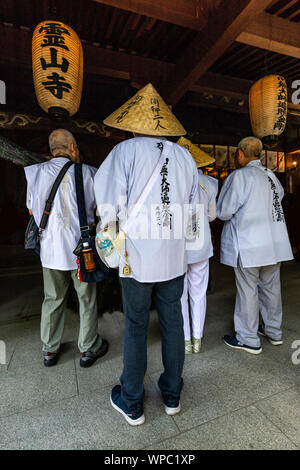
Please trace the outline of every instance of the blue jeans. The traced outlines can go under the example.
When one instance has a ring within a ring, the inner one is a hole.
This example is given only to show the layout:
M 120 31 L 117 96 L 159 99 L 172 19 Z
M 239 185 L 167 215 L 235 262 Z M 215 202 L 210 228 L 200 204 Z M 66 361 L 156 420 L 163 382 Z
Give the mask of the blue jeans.
M 143 402 L 143 384 L 147 366 L 147 335 L 149 323 L 149 311 L 153 302 L 158 313 L 162 338 L 162 359 L 164 367 L 164 371 L 160 377 L 158 384 L 162 394 L 172 400 L 179 399 L 183 384 L 182 373 L 185 355 L 184 343 L 183 320 L 181 310 L 181 298 L 183 291 L 184 275 L 168 281 L 153 283 L 141 283 L 131 278 L 121 278 L 123 305 L 125 320 L 123 343 L 123 372 L 120 379 L 121 385 L 121 396 L 128 410 L 134 409 Z

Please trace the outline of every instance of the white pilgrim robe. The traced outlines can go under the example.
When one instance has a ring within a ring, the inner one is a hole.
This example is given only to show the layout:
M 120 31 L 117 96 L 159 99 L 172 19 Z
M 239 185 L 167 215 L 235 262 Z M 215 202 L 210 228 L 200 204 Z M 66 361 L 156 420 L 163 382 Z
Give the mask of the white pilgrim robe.
M 74 165 L 69 168 L 62 181 L 57 191 L 46 228 L 42 233 L 40 247 L 40 255 L 42 267 L 65 271 L 73 270 L 77 269 L 76 261 L 76 257 L 73 252 L 80 238 L 80 227 L 77 203 L 75 183 Z M 63 166 L 68 162 L 68 158 L 62 157 L 56 157 L 44 163 L 29 166 L 24 169 L 28 185 L 27 190 L 27 207 L 32 210 L 35 221 L 39 225 L 45 205 L 46 200 L 48 197 L 55 180 Z M 85 200 L 88 224 L 94 223 L 94 212 L 96 204 L 93 187 L 93 178 L 97 170 L 96 168 L 83 164 L 83 180 L 85 196 Z
M 198 169 L 198 186 L 200 203 L 204 205 L 204 218 L 202 228 L 204 232 L 204 240 L 202 248 L 198 250 L 187 250 L 187 258 L 188 264 L 194 264 L 208 259 L 213 256 L 213 247 L 211 237 L 210 223 L 216 218 L 216 199 L 218 191 L 218 180 L 212 177 L 203 174 L 202 170 Z
M 238 267 L 238 256 L 240 256 L 243 268 L 252 267 L 267 266 L 293 259 L 293 256 L 281 203 L 284 193 L 282 186 L 272 171 L 264 168 L 259 160 L 253 160 L 245 167 L 234 171 L 226 180 L 220 194 L 217 205 L 217 217 L 225 221 L 221 239 L 221 263 L 234 267 Z
M 197 167 L 190 153 L 182 146 L 173 143 L 168 157 L 144 204 L 142 209 L 137 215 L 132 225 L 127 232 L 127 240 L 128 264 L 131 269 L 131 274 L 126 276 L 133 278 L 140 282 L 162 282 L 181 276 L 186 272 L 187 264 L 185 249 L 185 220 L 183 216 L 183 204 L 192 204 L 192 212 L 196 213 L 199 200 Z M 153 172 L 158 162 L 161 152 L 160 148 L 165 139 L 158 137 L 138 137 L 121 142 L 112 150 L 95 175 L 94 184 L 98 212 L 100 216 L 102 229 L 116 221 L 120 221 L 120 229 L 126 219 L 122 215 L 122 210 L 129 208 L 137 202 Z M 126 262 L 122 255 L 119 272 L 121 277 L 125 277 L 122 272 Z

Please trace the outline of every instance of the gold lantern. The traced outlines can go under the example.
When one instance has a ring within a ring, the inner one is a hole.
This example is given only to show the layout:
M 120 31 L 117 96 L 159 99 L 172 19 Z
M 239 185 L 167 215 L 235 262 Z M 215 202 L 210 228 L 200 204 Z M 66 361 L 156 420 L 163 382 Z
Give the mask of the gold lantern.
M 79 38 L 73 29 L 61 22 L 49 20 L 39 23 L 35 29 L 33 34 L 32 45 L 32 55 L 33 77 L 37 99 L 42 109 L 53 117 L 60 120 L 73 115 L 78 111 L 80 105 L 83 79 L 83 54 L 81 42 Z
M 278 137 L 284 130 L 286 125 L 287 115 L 287 87 L 285 79 L 281 76 L 277 75 L 268 75 L 257 81 L 251 88 L 249 94 L 249 104 L 251 124 L 254 135 L 259 138 L 264 142 L 265 146 L 269 148 L 277 144 Z

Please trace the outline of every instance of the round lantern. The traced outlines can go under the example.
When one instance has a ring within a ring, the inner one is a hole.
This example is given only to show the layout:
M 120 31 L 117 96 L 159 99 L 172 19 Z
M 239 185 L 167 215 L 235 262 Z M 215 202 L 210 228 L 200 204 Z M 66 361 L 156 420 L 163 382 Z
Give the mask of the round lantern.
M 249 92 L 249 103 L 251 124 L 254 135 L 262 140 L 266 147 L 271 147 L 277 144 L 278 137 L 285 129 L 287 117 L 287 88 L 285 80 L 282 76 L 276 75 L 268 75 L 254 83 Z
M 81 42 L 79 38 L 73 29 L 61 22 L 51 20 L 41 22 L 34 30 L 32 42 L 32 55 L 33 77 L 36 94 L 40 107 L 52 117 L 61 120 L 73 115 L 78 111 L 81 99 L 83 78 L 83 54 Z

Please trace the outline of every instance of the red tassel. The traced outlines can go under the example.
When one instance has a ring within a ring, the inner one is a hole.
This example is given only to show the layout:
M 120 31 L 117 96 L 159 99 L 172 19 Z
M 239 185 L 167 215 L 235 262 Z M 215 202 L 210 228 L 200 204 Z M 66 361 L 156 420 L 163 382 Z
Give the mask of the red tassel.
M 82 279 L 82 277 L 80 267 L 80 261 L 78 257 L 76 260 L 77 265 L 78 277 L 78 278 L 81 284 L 83 282 Z

